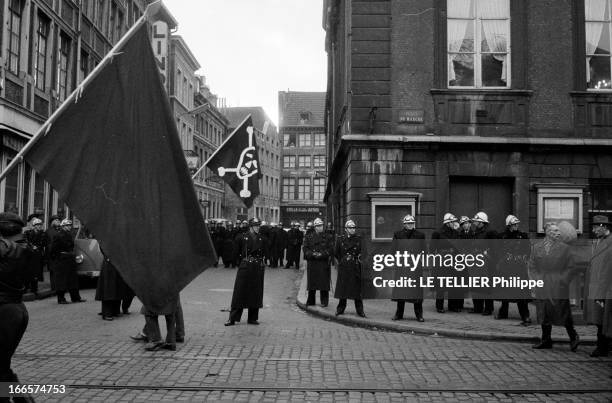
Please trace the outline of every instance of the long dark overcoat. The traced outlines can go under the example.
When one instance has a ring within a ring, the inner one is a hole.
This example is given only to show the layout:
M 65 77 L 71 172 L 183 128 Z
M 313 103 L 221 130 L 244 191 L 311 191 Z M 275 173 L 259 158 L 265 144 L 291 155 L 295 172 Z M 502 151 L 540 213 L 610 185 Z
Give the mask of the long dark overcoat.
M 303 246 L 304 258 L 307 262 L 307 290 L 319 290 L 330 291 L 331 271 L 329 259 L 332 253 L 332 246 L 327 235 L 323 232 L 319 233 L 315 232 L 305 237 Z
M 56 290 L 64 291 L 78 288 L 77 264 L 75 259 L 74 246 L 74 240 L 70 232 L 60 231 L 53 237 L 51 244 L 52 251 L 50 257 L 49 267 L 54 280 L 53 284 Z
M 304 234 L 298 228 L 293 228 L 288 231 L 287 238 L 287 242 L 286 261 L 298 261 L 300 257 L 300 253 L 304 239 Z
M 256 234 L 249 231 L 237 237 L 237 251 L 240 262 L 236 276 L 231 304 L 231 309 L 258 308 L 263 308 L 264 274 L 264 255 L 266 248 L 266 238 L 259 234 Z
M 117 301 L 127 297 L 131 291 L 117 270 L 106 256 L 103 261 L 96 289 L 95 300 L 102 301 Z
M 222 257 L 224 265 L 230 265 L 237 262 L 236 253 L 236 238 L 238 233 L 238 229 L 232 227 L 227 229 L 224 234 L 224 238 L 222 242 Z
M 415 229 L 411 230 L 403 229 L 394 233 L 393 240 L 393 251 L 400 250 L 402 251 L 409 247 L 411 253 L 418 254 L 422 251 L 427 253 L 427 247 L 425 239 L 425 234 Z M 392 288 L 392 297 L 394 301 L 401 300 L 411 302 L 421 302 L 423 298 L 423 289 L 420 287 L 413 288 L 399 287 Z M 405 269 L 394 269 L 394 279 L 397 280 L 401 277 L 409 277 L 418 280 L 423 274 L 422 266 L 412 271 Z M 402 242 L 402 240 L 412 240 L 407 242 Z
M 26 238 L 28 246 L 32 252 L 31 257 L 32 272 L 40 282 L 43 278 L 43 269 L 45 262 L 46 249 L 48 244 L 48 235 L 43 231 L 32 230 L 24 231 L 25 240 Z
M 345 234 L 336 239 L 334 251 L 334 256 L 337 261 L 337 279 L 334 297 L 338 299 L 362 299 L 362 270 L 361 257 L 365 255 L 365 247 L 363 239 L 360 235 L 356 234 L 352 235 Z M 331 238 L 328 233 L 328 238 Z
M 612 234 L 598 242 L 594 242 L 592 250 L 592 255 L 587 273 L 585 284 L 585 309 L 584 313 L 587 323 L 603 326 L 603 333 L 608 337 L 612 337 Z M 597 301 L 604 301 L 604 307 L 602 307 Z

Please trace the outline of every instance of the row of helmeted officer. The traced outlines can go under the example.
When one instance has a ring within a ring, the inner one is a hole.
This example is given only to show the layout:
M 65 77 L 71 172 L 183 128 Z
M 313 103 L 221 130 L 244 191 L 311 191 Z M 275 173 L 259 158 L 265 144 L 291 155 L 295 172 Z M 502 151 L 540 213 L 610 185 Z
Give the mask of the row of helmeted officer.
M 303 233 L 298 222 L 293 222 L 289 230 L 285 231 L 281 223 L 277 224 L 273 222 L 268 225 L 265 221 L 261 221 L 259 233 L 268 240 L 264 255 L 264 263 L 272 268 L 283 267 L 287 269 L 292 267 L 299 268 L 300 262 L 300 255 L 305 236 L 313 232 L 312 222 Z M 223 263 L 226 268 L 237 267 L 239 263 L 236 258 L 237 239 L 250 230 L 247 221 L 238 220 L 235 227 L 231 221 L 225 223 L 212 221 L 208 222 L 208 227 L 217 255 L 222 258 Z M 327 234 L 333 238 L 334 232 L 330 224 L 328 224 Z

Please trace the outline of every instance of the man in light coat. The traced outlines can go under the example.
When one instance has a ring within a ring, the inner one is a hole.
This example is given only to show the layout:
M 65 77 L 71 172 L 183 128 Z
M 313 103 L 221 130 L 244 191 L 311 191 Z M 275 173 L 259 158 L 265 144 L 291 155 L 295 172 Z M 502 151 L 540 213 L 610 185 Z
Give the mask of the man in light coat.
M 570 345 L 571 351 L 575 352 L 579 344 L 579 338 L 574 328 L 569 298 L 569 287 L 575 266 L 569 246 L 560 241 L 561 232 L 557 224 L 549 221 L 544 227 L 546 235 L 544 239 L 533 245 L 528 266 L 530 278 L 543 281 L 544 286 L 536 290 L 537 314 L 538 322 L 542 328 L 541 342 L 533 346 L 534 349 L 551 349 L 553 344 L 551 336 L 553 325 L 564 326 L 570 339 Z

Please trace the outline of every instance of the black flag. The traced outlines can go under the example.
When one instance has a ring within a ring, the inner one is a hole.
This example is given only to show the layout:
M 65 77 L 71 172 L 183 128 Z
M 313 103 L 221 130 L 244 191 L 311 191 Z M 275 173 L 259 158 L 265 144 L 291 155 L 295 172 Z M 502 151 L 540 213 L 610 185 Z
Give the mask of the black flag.
M 247 208 L 251 207 L 255 198 L 260 194 L 259 183 L 259 179 L 262 176 L 261 167 L 259 160 L 255 134 L 251 116 L 249 115 L 234 131 L 219 148 L 209 159 L 206 163 L 207 167 L 217 173 L 227 183 L 243 202 Z
M 33 145 L 25 158 L 57 191 L 75 213 L 96 236 L 105 252 L 144 304 L 153 309 L 161 308 L 217 258 L 204 222 L 179 139 L 177 129 L 152 51 L 147 26 L 143 23 L 113 58 L 84 88 L 81 95 L 48 125 L 48 132 Z M 58 157 L 70 150 L 71 158 Z

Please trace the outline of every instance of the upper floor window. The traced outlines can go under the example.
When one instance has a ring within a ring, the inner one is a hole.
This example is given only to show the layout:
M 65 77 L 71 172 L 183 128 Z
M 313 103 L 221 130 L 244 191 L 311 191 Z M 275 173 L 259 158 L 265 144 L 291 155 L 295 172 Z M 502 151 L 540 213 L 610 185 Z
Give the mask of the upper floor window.
M 296 134 L 284 134 L 283 137 L 283 146 L 286 147 L 295 147 L 296 145 Z
M 21 32 L 22 16 L 23 4 L 22 0 L 11 0 L 9 4 L 9 9 L 8 32 L 9 36 L 8 45 L 8 66 L 10 71 L 16 74 L 19 74 L 19 68 L 21 44 Z
M 71 49 L 71 38 L 61 32 L 60 37 L 60 43 L 58 67 L 58 84 L 59 100 L 61 101 L 65 100 L 71 90 L 70 85 L 70 71 Z
M 325 191 L 326 184 L 325 183 L 325 179 L 323 178 L 313 178 L 313 199 L 316 201 L 322 201 Z
M 496 87 L 510 87 L 510 9 L 509 0 L 447 0 L 447 42 L 448 64 L 448 87 L 469 87 L 473 88 Z
M 314 136 L 314 146 L 316 147 L 320 147 L 325 146 L 325 135 L 322 133 L 315 133 Z
M 283 200 L 294 200 L 295 198 L 295 178 L 282 178 L 282 189 L 283 193 L 282 196 Z
M 587 88 L 594 89 L 612 89 L 612 78 L 611 71 L 612 59 L 611 54 L 612 32 L 612 21 L 611 16 L 612 0 L 585 0 L 585 16 L 586 60 Z
M 298 147 L 310 147 L 311 145 L 311 135 L 310 133 L 307 133 L 303 134 L 299 134 L 298 143 Z
M 46 84 L 47 60 L 48 40 L 49 34 L 50 20 L 45 16 L 39 13 L 38 17 L 37 38 L 37 45 L 35 63 L 34 67 L 35 71 L 34 79 L 36 88 L 44 91 Z
M 309 155 L 300 155 L 298 158 L 298 167 L 301 168 L 310 168 L 311 166 L 311 156 Z
M 323 155 L 317 155 L 313 156 L 313 166 L 316 168 L 324 168 L 325 166 L 325 156 Z

